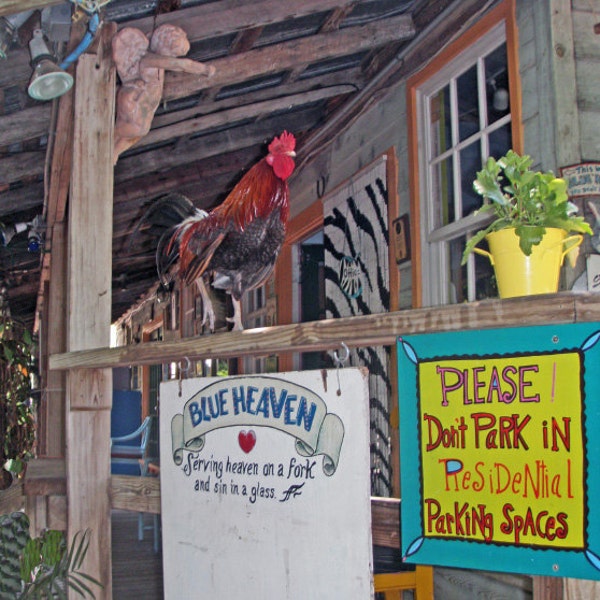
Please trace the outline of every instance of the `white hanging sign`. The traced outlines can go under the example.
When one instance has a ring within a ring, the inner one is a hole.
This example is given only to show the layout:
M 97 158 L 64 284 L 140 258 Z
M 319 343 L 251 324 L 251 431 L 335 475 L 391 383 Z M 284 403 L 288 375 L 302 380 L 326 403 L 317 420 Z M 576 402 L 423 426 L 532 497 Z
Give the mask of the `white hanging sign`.
M 165 599 L 246 597 L 250 598 L 329 599 L 334 595 L 357 600 L 372 597 L 372 550 L 370 509 L 369 410 L 366 372 L 358 369 L 318 371 L 218 378 L 206 378 L 162 383 L 160 393 L 161 483 Z

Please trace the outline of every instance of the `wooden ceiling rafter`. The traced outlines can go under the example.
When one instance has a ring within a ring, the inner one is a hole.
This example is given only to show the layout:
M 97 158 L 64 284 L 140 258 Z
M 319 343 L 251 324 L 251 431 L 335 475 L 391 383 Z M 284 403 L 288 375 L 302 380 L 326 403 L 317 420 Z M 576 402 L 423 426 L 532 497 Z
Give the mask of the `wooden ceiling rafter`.
M 272 46 L 257 48 L 242 54 L 237 54 L 213 60 L 209 63 L 217 70 L 211 78 L 200 78 L 183 73 L 169 72 L 165 74 L 165 84 L 163 97 L 167 101 L 193 95 L 207 88 L 241 83 L 255 77 L 281 72 L 306 64 L 336 58 L 361 51 L 366 51 L 391 42 L 407 40 L 414 36 L 415 30 L 410 15 L 402 15 L 383 21 L 312 36 L 308 38 L 286 42 Z
M 218 72 L 211 78 L 187 78 L 175 73 L 166 73 L 164 98 L 166 102 L 194 94 L 207 87 L 215 86 L 217 78 L 223 84 L 239 83 L 245 80 L 275 72 L 304 66 L 318 59 L 333 58 L 347 53 L 374 48 L 392 40 L 404 39 L 414 34 L 410 17 L 402 16 L 395 19 L 390 19 L 380 26 L 371 24 L 363 26 L 356 32 L 353 27 L 340 32 L 317 35 L 318 41 L 310 40 L 306 42 L 290 42 L 279 44 L 274 47 L 263 48 L 213 61 Z M 9 184 L 27 178 L 39 177 L 44 173 L 39 164 L 44 151 L 36 151 L 14 155 L 0 159 L 0 184 Z M 14 129 L 10 117 L 6 117 L 4 123 L 7 128 Z M 140 144 L 148 144 L 148 140 L 142 140 Z M 119 162 L 127 160 L 125 155 Z M 328 38 L 335 35 L 337 39 Z M 276 59 L 268 58 L 276 55 Z
M 199 207 L 210 208 L 221 202 L 238 179 L 263 153 L 274 133 L 287 128 L 297 136 L 297 170 L 326 148 L 330 137 L 342 131 L 384 92 L 387 77 L 398 72 L 397 53 L 410 45 L 418 29 L 413 20 L 414 9 L 425 15 L 434 0 L 307 0 L 292 6 L 276 0 L 186 0 L 175 11 L 151 16 L 152 2 L 145 7 L 135 0 L 114 0 L 102 10 L 106 22 L 117 21 L 119 27 L 134 26 L 148 33 L 164 22 L 182 26 L 192 43 L 188 58 L 212 64 L 217 70 L 214 76 L 203 81 L 166 71 L 163 102 L 155 114 L 149 134 L 120 157 L 114 169 L 113 266 L 113 305 L 119 313 L 146 282 L 150 288 L 156 281 L 149 239 L 130 240 L 130 235 L 150 201 L 169 191 L 183 192 Z M 52 173 L 54 190 L 46 181 L 48 199 L 65 199 L 69 181 L 56 174 L 62 160 L 58 154 L 50 167 L 44 168 L 45 155 L 57 144 L 59 125 L 49 132 L 50 104 L 33 104 L 24 91 L 31 72 L 27 47 L 12 49 L 5 69 L 0 62 L 0 91 L 6 91 L 6 114 L 0 116 L 0 214 L 11 220 L 19 207 L 32 215 L 43 198 L 45 171 Z M 49 223 L 62 213 L 60 205 L 46 205 Z M 47 289 L 45 281 L 49 257 L 43 256 L 40 290 Z M 10 290 L 19 305 L 28 300 L 22 293 L 23 287 Z M 23 252 L 25 238 L 17 238 L 19 254 Z M 37 1 L 37 8 L 61 3 Z M 31 268 L 31 257 L 19 257 Z M 20 194 L 37 196 L 19 201 Z M 47 247 L 51 247 L 51 232 L 48 228 Z M 127 274 L 126 291 L 120 283 Z

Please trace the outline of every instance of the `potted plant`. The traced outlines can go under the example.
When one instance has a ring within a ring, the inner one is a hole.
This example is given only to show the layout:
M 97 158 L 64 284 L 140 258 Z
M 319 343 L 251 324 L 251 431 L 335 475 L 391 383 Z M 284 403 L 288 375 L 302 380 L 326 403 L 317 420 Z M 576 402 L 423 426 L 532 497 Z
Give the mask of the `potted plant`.
M 67 600 L 68 587 L 81 597 L 96 598 L 90 584 L 102 587 L 98 581 L 83 571 L 82 567 L 89 545 L 90 531 L 76 533 L 69 548 L 63 532 L 55 530 L 47 530 L 39 537 L 31 538 L 29 530 L 30 524 L 27 515 L 21 512 L 15 512 L 10 514 L 0 515 L 0 598 L 43 600 L 57 598 Z
M 483 169 L 478 172 L 473 187 L 486 201 L 478 212 L 492 212 L 495 218 L 485 229 L 479 231 L 467 242 L 461 263 L 466 264 L 470 252 L 475 252 L 488 257 L 494 268 L 501 298 L 540 293 L 552 293 L 558 290 L 560 268 L 567 254 L 573 266 L 585 232 L 592 235 L 592 229 L 582 216 L 577 215 L 577 207 L 568 200 L 566 180 L 556 177 L 552 171 L 544 172 L 531 170 L 532 158 L 509 150 L 506 155 L 497 160 L 488 158 Z M 480 250 L 477 246 L 485 238 L 491 251 Z

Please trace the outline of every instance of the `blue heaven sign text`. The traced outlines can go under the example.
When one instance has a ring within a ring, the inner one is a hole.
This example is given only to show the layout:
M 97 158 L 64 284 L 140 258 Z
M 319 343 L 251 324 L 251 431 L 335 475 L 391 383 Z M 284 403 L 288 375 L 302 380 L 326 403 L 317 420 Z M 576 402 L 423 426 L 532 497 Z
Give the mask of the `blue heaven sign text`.
M 407 562 L 600 580 L 600 526 L 597 507 L 600 500 L 600 479 L 593 469 L 594 459 L 599 456 L 600 392 L 600 323 L 502 329 L 408 336 L 398 340 L 401 441 L 402 518 L 402 551 Z
M 182 412 L 173 417 L 171 428 L 174 462 L 181 465 L 184 450 L 199 451 L 203 449 L 206 434 L 217 429 L 241 425 L 269 427 L 293 436 L 296 441 L 296 450 L 303 456 L 324 454 L 323 471 L 328 475 L 334 474 L 337 466 L 344 433 L 343 423 L 337 415 L 327 412 L 327 406 L 318 394 L 298 384 L 270 376 L 247 376 L 243 377 L 220 379 L 199 391 L 186 403 Z

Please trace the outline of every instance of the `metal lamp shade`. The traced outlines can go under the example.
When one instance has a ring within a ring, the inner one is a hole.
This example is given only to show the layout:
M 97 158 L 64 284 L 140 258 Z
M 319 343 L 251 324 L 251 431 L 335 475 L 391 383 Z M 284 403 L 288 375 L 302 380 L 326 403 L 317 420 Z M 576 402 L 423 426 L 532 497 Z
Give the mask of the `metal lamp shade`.
M 60 96 L 70 90 L 73 84 L 73 77 L 68 73 L 61 69 L 51 60 L 46 58 L 41 60 L 35 65 L 31 80 L 28 89 L 29 96 L 36 100 L 46 101 Z

